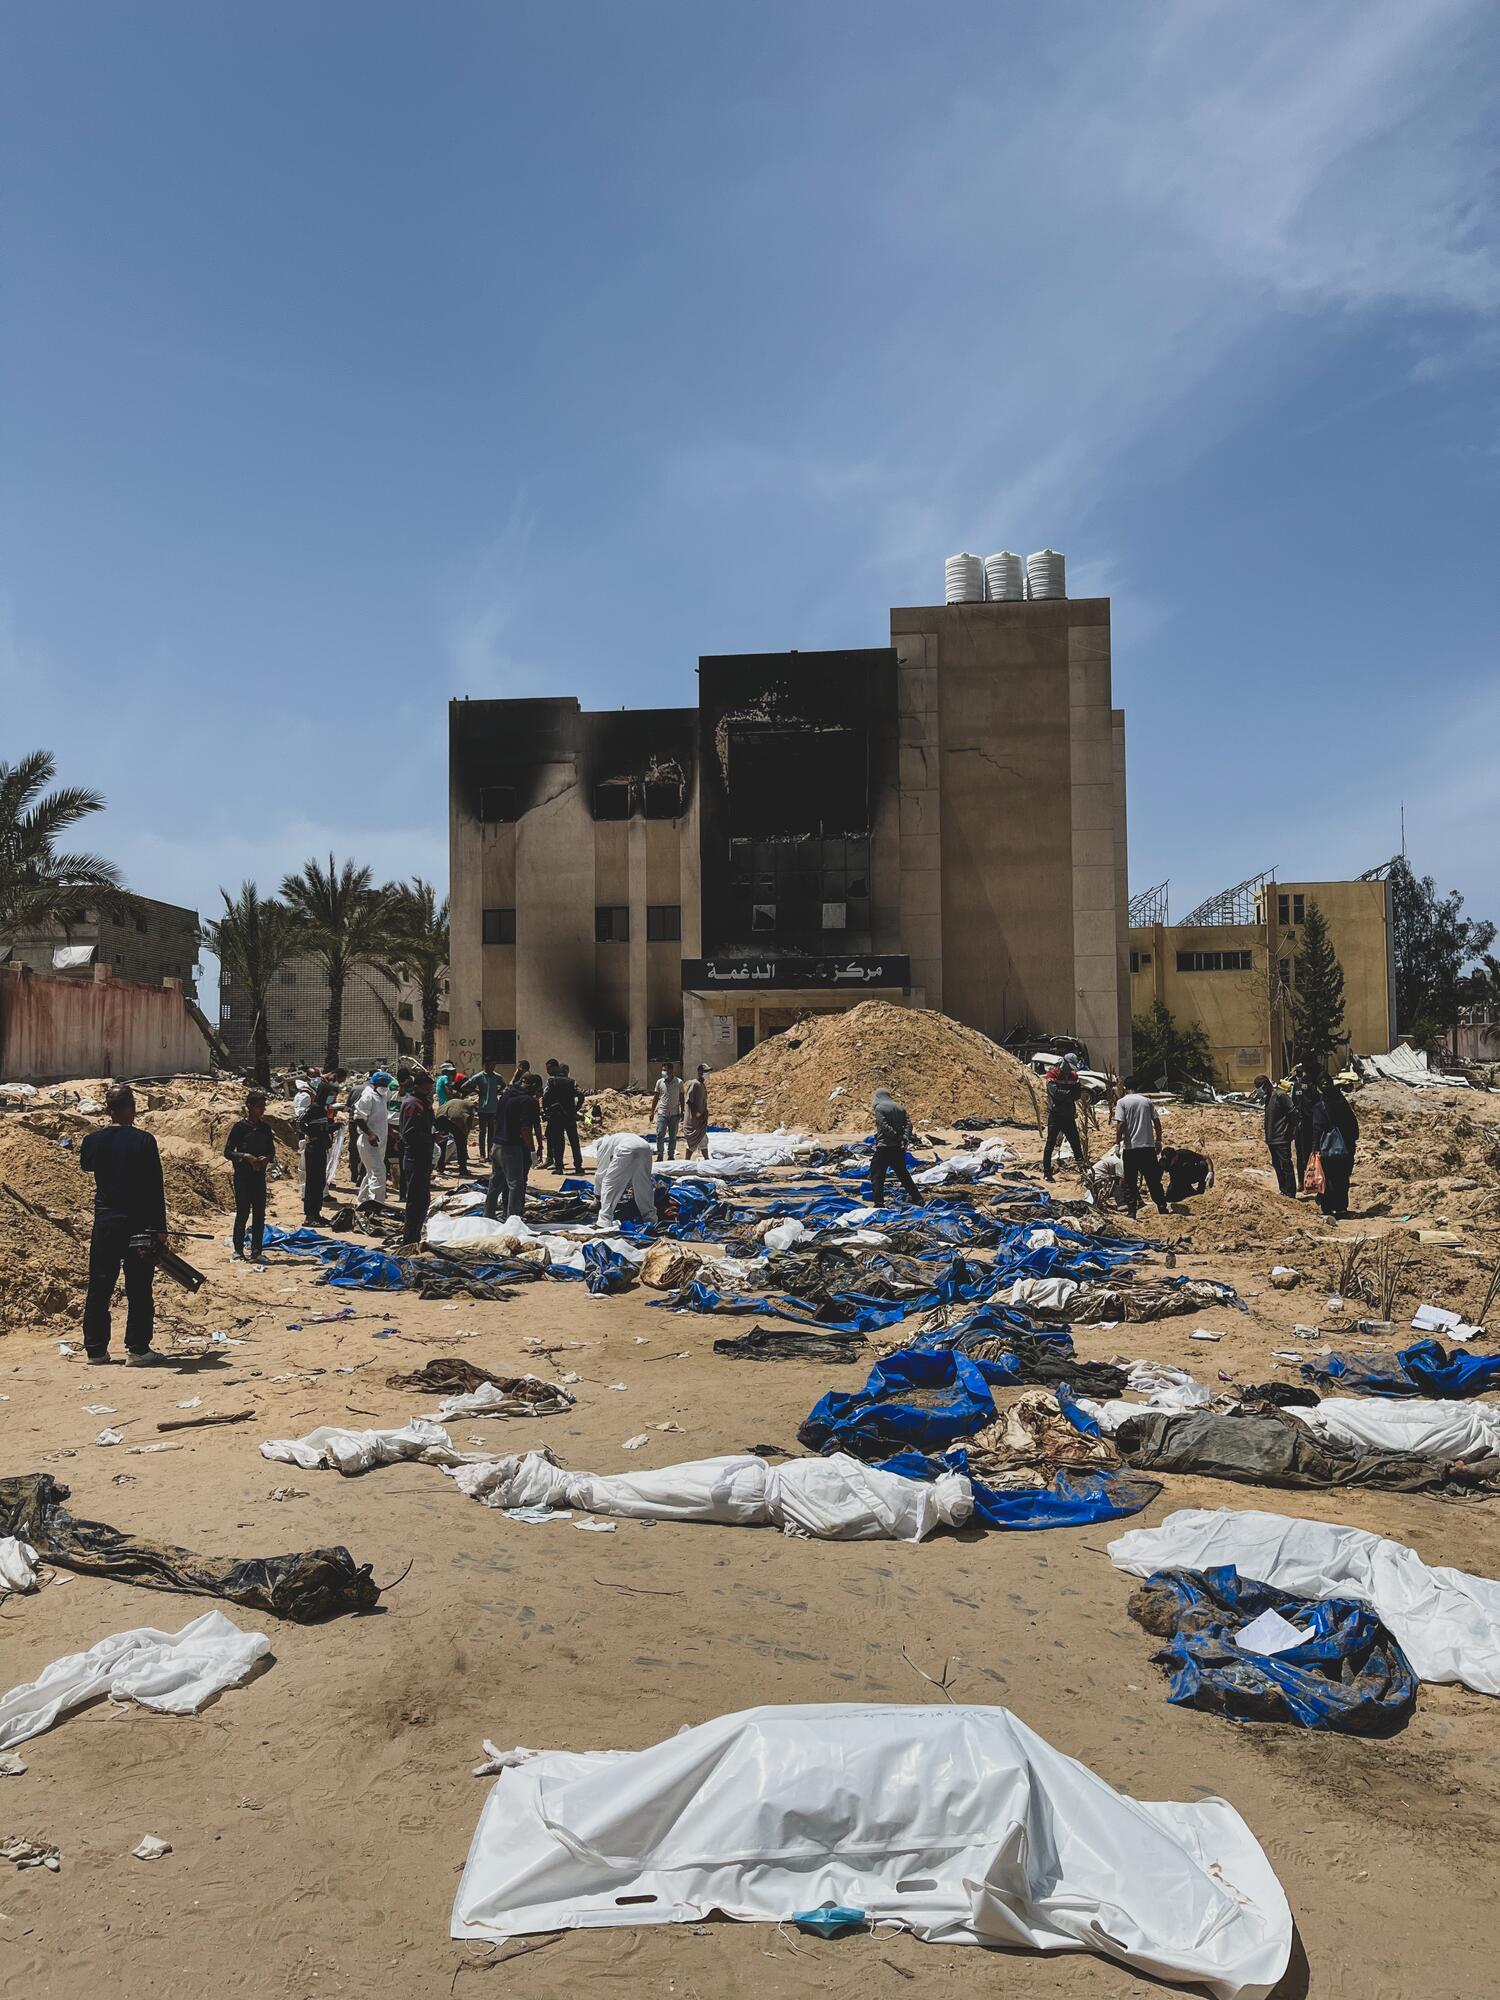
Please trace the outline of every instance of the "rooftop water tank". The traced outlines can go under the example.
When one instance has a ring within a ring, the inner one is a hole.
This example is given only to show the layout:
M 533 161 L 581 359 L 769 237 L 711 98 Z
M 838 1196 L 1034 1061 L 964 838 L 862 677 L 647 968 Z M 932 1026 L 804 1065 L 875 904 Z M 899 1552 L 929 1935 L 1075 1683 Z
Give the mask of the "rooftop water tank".
M 1030 554 L 1026 560 L 1028 595 L 1033 600 L 1066 598 L 1065 559 L 1061 553 L 1047 549 Z
M 991 601 L 1018 601 L 1026 596 L 1025 573 L 1021 556 L 1007 550 L 987 557 L 984 564 L 987 597 Z
M 983 602 L 985 595 L 985 570 L 981 557 L 970 553 L 959 553 L 947 558 L 945 564 L 945 603 L 950 604 Z

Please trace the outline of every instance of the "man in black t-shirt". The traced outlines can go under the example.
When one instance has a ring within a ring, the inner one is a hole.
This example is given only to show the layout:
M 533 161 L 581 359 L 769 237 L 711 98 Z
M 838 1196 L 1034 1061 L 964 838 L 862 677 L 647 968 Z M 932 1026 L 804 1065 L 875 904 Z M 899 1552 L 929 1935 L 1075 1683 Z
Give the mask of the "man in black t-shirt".
M 88 1286 L 83 1317 L 83 1337 L 88 1361 L 97 1365 L 109 1362 L 112 1294 L 123 1269 L 127 1308 L 125 1339 L 127 1364 L 140 1366 L 159 1361 L 151 1346 L 154 1323 L 154 1244 L 166 1243 L 166 1212 L 162 1166 L 156 1138 L 135 1128 L 136 1103 L 129 1085 L 115 1084 L 105 1095 L 111 1126 L 87 1134 L 79 1149 L 79 1167 L 95 1179 L 94 1219 L 90 1245 Z M 133 1247 L 131 1239 L 148 1239 Z
M 270 1126 L 265 1120 L 266 1094 L 255 1088 L 246 1093 L 245 1116 L 230 1129 L 223 1152 L 232 1167 L 236 1208 L 233 1227 L 234 1257 L 243 1259 L 247 1219 L 251 1225 L 251 1258 L 258 1263 L 262 1256 L 268 1174 L 275 1158 L 275 1140 Z
M 433 1084 L 425 1072 L 412 1072 L 407 1093 L 400 1102 L 399 1131 L 403 1170 L 404 1214 L 403 1242 L 406 1246 L 420 1244 L 431 1198 L 434 1138 Z

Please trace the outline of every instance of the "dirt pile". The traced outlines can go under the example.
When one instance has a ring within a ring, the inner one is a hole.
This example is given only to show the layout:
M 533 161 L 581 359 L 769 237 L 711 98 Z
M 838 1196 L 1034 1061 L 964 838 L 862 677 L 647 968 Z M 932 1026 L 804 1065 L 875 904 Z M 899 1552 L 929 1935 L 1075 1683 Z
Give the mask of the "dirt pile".
M 0 1332 L 31 1325 L 76 1324 L 83 1306 L 94 1184 L 78 1167 L 78 1145 L 100 1122 L 56 1109 L 5 1115 L 0 1126 Z M 187 1226 L 232 1208 L 232 1182 L 227 1164 L 197 1143 L 170 1135 L 159 1137 L 170 1222 Z
M 597 1109 L 603 1130 L 645 1132 L 651 1129 L 651 1096 L 608 1088 L 590 1093 L 587 1103 L 590 1109 Z
M 712 1122 L 748 1130 L 773 1130 L 780 1126 L 812 1133 L 866 1128 L 874 1091 L 884 1086 L 903 1103 L 918 1129 L 950 1126 L 961 1117 L 990 1117 L 1035 1128 L 1043 1088 L 1022 1065 L 986 1037 L 936 1012 L 869 1000 L 845 1012 L 816 1015 L 767 1040 L 711 1080 Z

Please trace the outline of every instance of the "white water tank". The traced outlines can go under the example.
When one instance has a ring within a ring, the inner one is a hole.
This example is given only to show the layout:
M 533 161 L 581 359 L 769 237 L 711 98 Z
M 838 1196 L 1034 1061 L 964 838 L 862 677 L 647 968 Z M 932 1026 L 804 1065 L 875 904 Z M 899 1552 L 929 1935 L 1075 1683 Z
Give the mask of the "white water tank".
M 1034 600 L 1066 598 L 1065 559 L 1061 553 L 1048 549 L 1030 554 L 1026 559 L 1027 595 Z
M 961 553 L 947 557 L 945 564 L 945 603 L 950 604 L 983 602 L 985 595 L 985 573 L 983 561 L 977 554 Z
M 1018 601 L 1026 596 L 1026 581 L 1022 558 L 1009 550 L 987 556 L 984 563 L 987 598 L 991 601 Z

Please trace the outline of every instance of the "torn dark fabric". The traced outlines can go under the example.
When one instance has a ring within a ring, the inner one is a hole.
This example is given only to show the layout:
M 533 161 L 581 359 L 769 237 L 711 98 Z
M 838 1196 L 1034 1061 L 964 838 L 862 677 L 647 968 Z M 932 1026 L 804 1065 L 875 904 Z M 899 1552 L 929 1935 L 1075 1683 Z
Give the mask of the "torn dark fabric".
M 1274 1486 L 1323 1488 L 1364 1483 L 1401 1491 L 1461 1490 L 1442 1462 L 1433 1458 L 1365 1450 L 1319 1435 L 1279 1409 L 1262 1406 L 1256 1415 L 1195 1410 L 1169 1415 L 1146 1413 L 1126 1419 L 1115 1432 L 1115 1443 L 1123 1459 L 1137 1468 L 1229 1479 Z
M 131 1535 L 108 1524 L 74 1518 L 64 1507 L 70 1489 L 44 1473 L 0 1478 L 0 1536 L 14 1535 L 31 1544 L 50 1564 L 79 1573 L 106 1576 L 152 1589 L 216 1597 L 299 1623 L 314 1623 L 342 1613 L 373 1611 L 381 1594 L 368 1565 L 356 1566 L 347 1549 L 335 1546 L 264 1558 L 233 1559 L 203 1555 Z
M 756 1326 L 742 1336 L 715 1340 L 712 1351 L 725 1357 L 752 1360 L 809 1359 L 832 1363 L 848 1363 L 857 1359 L 867 1343 L 863 1334 L 833 1331 L 821 1332 L 768 1328 Z
M 408 1373 L 393 1373 L 386 1378 L 386 1386 L 446 1396 L 468 1394 L 487 1384 L 495 1385 L 509 1395 L 525 1399 L 552 1403 L 557 1393 L 552 1385 L 533 1377 L 515 1377 L 501 1374 L 459 1358 L 439 1357 Z
M 1240 1393 L 1242 1404 L 1266 1404 L 1276 1407 L 1315 1407 L 1321 1400 L 1319 1394 L 1309 1386 L 1278 1381 L 1268 1382 L 1244 1388 Z
M 1302 1364 L 1303 1378 L 1350 1393 L 1459 1399 L 1481 1394 L 1500 1385 L 1500 1355 L 1485 1355 L 1445 1350 L 1439 1342 L 1428 1338 L 1400 1351 L 1393 1357 L 1384 1354 L 1330 1353 L 1326 1358 Z
M 1384 1732 L 1404 1719 L 1415 1705 L 1418 1679 L 1398 1644 L 1370 1609 L 1346 1599 L 1308 1600 L 1239 1575 L 1233 1566 L 1204 1570 L 1156 1571 L 1128 1600 L 1129 1615 L 1149 1633 L 1168 1642 L 1152 1658 L 1172 1676 L 1168 1702 L 1198 1707 L 1236 1720 L 1293 1723 L 1313 1729 L 1364 1734 Z M 1276 1612 L 1309 1637 L 1273 1657 L 1241 1650 L 1236 1635 L 1268 1610 Z

